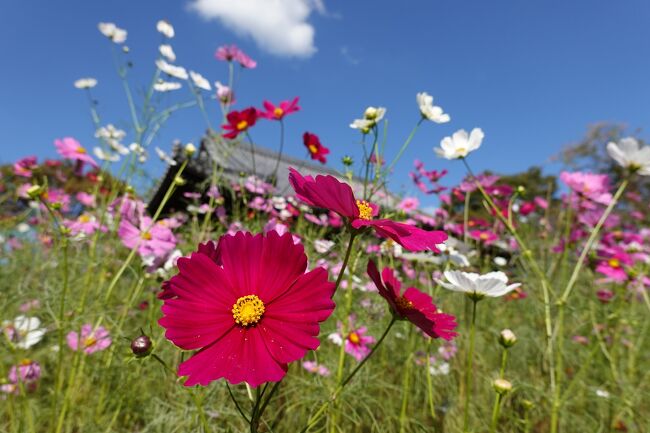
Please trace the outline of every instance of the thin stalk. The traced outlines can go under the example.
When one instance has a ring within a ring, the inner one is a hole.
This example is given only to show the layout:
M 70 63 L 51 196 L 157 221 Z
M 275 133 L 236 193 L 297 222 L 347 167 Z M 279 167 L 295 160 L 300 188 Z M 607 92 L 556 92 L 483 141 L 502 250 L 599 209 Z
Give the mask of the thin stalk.
M 385 172 L 387 175 L 398 161 L 414 137 L 416 132 L 421 124 L 426 119 L 422 116 L 409 135 L 404 143 L 398 152 L 394 160 L 390 163 Z
M 429 339 L 427 343 L 426 373 L 427 383 L 427 392 L 428 402 L 430 413 L 431 418 L 435 420 L 436 418 L 434 400 L 433 395 L 432 376 L 430 372 L 431 364 L 430 360 L 431 356 L 431 340 Z
M 69 268 L 68 245 L 68 239 L 63 237 L 63 286 L 60 298 L 60 302 L 58 320 L 58 344 L 59 348 L 57 356 L 56 379 L 53 400 L 53 408 L 56 408 L 58 401 L 59 393 L 61 392 L 62 384 L 62 379 L 61 375 L 63 362 L 65 328 L 63 327 L 65 316 L 65 302 L 68 290 L 69 282 Z
M 357 365 L 341 384 L 337 388 L 328 401 L 322 404 L 316 413 L 310 417 L 306 426 L 300 432 L 304 433 L 310 430 L 320 419 L 330 404 L 334 402 L 348 383 L 349 383 L 363 366 L 370 359 L 380 346 L 396 321 L 398 320 L 394 315 L 389 324 L 377 342 L 366 357 L 361 361 Z
M 248 131 L 246 131 L 245 134 L 249 142 L 250 146 L 250 150 L 252 161 L 253 174 L 256 178 L 257 176 L 256 165 L 255 150 L 255 146 L 251 137 Z
M 467 352 L 465 379 L 465 396 L 463 422 L 463 432 L 469 432 L 469 407 L 470 403 L 471 387 L 473 368 L 473 357 L 475 341 L 475 333 L 476 313 L 478 300 L 472 298 L 472 317 L 470 327 L 470 337 L 468 353 Z
M 502 395 L 501 393 L 497 393 L 497 394 L 493 408 L 490 429 L 490 433 L 495 433 L 497 425 L 499 414 Z
M 343 278 L 350 256 L 354 242 L 357 233 L 353 231 L 350 232 L 350 237 L 345 255 L 342 266 L 336 281 L 334 291 L 335 293 L 338 288 Z
M 278 158 L 277 156 L 275 167 L 273 171 L 273 180 L 277 180 L 277 174 L 279 167 L 280 161 L 282 157 L 284 144 L 284 139 L 285 131 L 283 119 L 279 119 L 280 127 L 280 140 Z

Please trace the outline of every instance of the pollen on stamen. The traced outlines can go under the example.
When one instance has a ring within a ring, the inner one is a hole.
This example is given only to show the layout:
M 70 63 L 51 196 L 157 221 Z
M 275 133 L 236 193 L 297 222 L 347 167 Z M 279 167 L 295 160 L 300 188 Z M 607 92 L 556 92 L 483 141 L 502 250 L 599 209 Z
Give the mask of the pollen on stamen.
M 357 206 L 359 211 L 359 218 L 365 220 L 371 220 L 372 218 L 373 209 L 372 208 L 368 202 L 364 200 L 357 200 L 356 203 Z
M 236 323 L 242 326 L 248 326 L 257 324 L 261 319 L 265 311 L 265 307 L 263 302 L 257 295 L 249 295 L 238 298 L 232 309 L 233 318 Z
M 413 303 L 407 299 L 403 296 L 401 296 L 395 300 L 396 306 L 397 304 L 398 309 L 403 310 L 409 310 L 413 308 Z

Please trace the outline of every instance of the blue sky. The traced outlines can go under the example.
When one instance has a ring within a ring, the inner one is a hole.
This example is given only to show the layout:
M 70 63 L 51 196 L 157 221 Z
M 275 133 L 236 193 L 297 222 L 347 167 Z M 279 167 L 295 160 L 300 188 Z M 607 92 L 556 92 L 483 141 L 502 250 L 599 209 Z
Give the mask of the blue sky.
M 269 14 L 237 15 L 237 11 L 219 12 L 221 19 L 207 19 L 191 8 L 190 1 L 113 0 L 109 1 L 66 0 L 26 1 L 4 2 L 0 9 L 0 51 L 3 61 L 0 91 L 0 162 L 9 162 L 26 155 L 54 156 L 53 139 L 73 135 L 89 148 L 95 143 L 85 95 L 71 85 L 75 79 L 90 75 L 100 80 L 95 92 L 103 122 L 124 126 L 128 120 L 127 106 L 113 67 L 109 42 L 96 30 L 98 21 L 111 21 L 128 30 L 128 44 L 135 62 L 131 79 L 136 92 L 150 80 L 161 36 L 154 29 L 158 19 L 167 18 L 177 30 L 173 43 L 179 64 L 199 72 L 211 80 L 227 81 L 227 66 L 212 57 L 217 46 L 235 42 L 259 62 L 257 69 L 243 73 L 237 90 L 238 108 L 260 104 L 264 98 L 274 101 L 300 96 L 303 111 L 287 119 L 287 150 L 297 156 L 305 156 L 300 135 L 307 130 L 317 133 L 332 152 L 330 164 L 338 168 L 343 154 L 360 155 L 359 135 L 347 125 L 370 104 L 388 107 L 389 130 L 388 153 L 394 154 L 419 118 L 414 94 L 427 90 L 453 119 L 447 125 L 424 124 L 396 170 L 392 189 L 411 193 L 415 190 L 406 176 L 417 156 L 430 168 L 450 168 L 450 182 L 463 175 L 461 164 L 437 159 L 431 150 L 445 136 L 461 128 L 481 127 L 486 135 L 482 148 L 469 158 L 475 169 L 511 173 L 536 164 L 551 172 L 558 169 L 546 161 L 565 144 L 581 137 L 588 124 L 599 121 L 622 122 L 645 129 L 649 120 L 650 78 L 650 2 L 645 0 L 607 1 L 596 0 L 424 1 L 346 1 L 284 0 L 291 26 L 281 26 L 261 35 L 258 29 L 269 25 Z M 191 109 L 170 120 L 154 144 L 168 150 L 173 139 L 197 142 L 206 126 L 198 110 Z M 271 147 L 277 146 L 277 125 L 268 123 L 253 130 L 254 140 Z M 155 176 L 164 168 L 153 154 L 147 169 Z M 227 0 L 201 0 L 204 5 L 218 7 Z M 171 99 L 190 99 L 187 88 Z M 276 54 L 295 45 L 293 56 Z M 212 110 L 214 124 L 219 124 L 217 110 Z M 296 30 L 295 36 L 285 37 L 284 32 Z

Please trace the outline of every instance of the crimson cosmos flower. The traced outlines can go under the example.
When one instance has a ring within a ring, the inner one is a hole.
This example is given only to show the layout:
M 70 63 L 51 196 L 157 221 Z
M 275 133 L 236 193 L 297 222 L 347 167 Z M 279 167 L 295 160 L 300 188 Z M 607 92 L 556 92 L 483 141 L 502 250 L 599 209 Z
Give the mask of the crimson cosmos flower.
M 223 129 L 229 132 L 222 135 L 226 138 L 234 139 L 241 133 L 246 131 L 256 123 L 258 116 L 257 108 L 250 107 L 241 111 L 231 111 L 227 116 L 227 124 L 222 125 Z
M 322 145 L 318 136 L 315 134 L 306 131 L 303 135 L 303 142 L 305 146 L 309 152 L 312 160 L 317 160 L 323 164 L 327 163 L 326 162 L 326 156 L 330 153 L 329 149 Z
M 374 261 L 370 260 L 367 266 L 367 273 L 373 281 L 382 297 L 386 299 L 394 315 L 401 319 L 406 319 L 418 327 L 429 336 L 449 340 L 453 339 L 457 334 L 453 331 L 457 325 L 454 316 L 438 312 L 436 306 L 429 295 L 413 287 L 409 287 L 401 294 L 401 282 L 396 279 L 393 270 L 389 268 L 384 268 L 380 277 L 378 269 Z
M 293 168 L 290 168 L 289 181 L 295 191 L 298 198 L 309 205 L 334 211 L 346 219 L 353 229 L 359 229 L 372 226 L 379 235 L 392 239 L 410 251 L 416 251 L 431 250 L 439 253 L 437 246 L 447 240 L 447 235 L 441 231 L 428 231 L 406 224 L 393 221 L 389 219 L 372 219 L 379 214 L 379 207 L 364 200 L 356 199 L 350 186 L 329 175 L 303 176 Z
M 223 377 L 233 384 L 247 382 L 252 388 L 269 381 L 280 381 L 285 375 L 290 362 L 303 358 L 307 352 L 318 347 L 319 324 L 330 316 L 335 306 L 332 299 L 334 284 L 328 281 L 327 271 L 322 266 L 306 273 L 307 261 L 303 246 L 294 244 L 291 233 L 280 236 L 275 230 L 265 235 L 240 232 L 220 237 L 217 247 L 211 242 L 204 244 L 188 258 L 179 258 L 177 264 L 180 272 L 166 283 L 165 299 L 159 324 L 166 329 L 165 337 L 184 350 L 200 350 L 179 366 L 178 375 L 188 377 L 184 386 L 204 385 Z

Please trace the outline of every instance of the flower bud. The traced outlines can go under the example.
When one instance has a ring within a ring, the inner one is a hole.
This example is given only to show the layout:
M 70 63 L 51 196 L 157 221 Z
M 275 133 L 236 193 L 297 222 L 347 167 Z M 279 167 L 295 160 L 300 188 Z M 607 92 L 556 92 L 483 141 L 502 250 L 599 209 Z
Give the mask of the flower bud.
M 354 162 L 352 157 L 348 155 L 347 155 L 342 158 L 342 162 L 344 166 L 352 166 Z
M 365 110 L 364 115 L 365 119 L 370 120 L 375 120 L 378 114 L 378 109 L 375 107 L 369 107 Z
M 520 185 L 517 188 L 517 192 L 521 195 L 525 194 L 526 190 L 526 188 L 524 186 Z
M 509 348 L 513 346 L 517 341 L 517 338 L 513 331 L 509 329 L 505 329 L 500 332 L 498 339 L 499 344 L 505 348 Z
M 197 150 L 195 145 L 193 143 L 190 143 L 186 144 L 184 149 L 185 153 L 188 157 L 191 157 L 196 151 Z
M 185 184 L 187 182 L 180 176 L 176 176 L 174 179 L 174 183 L 179 186 L 181 186 Z
M 144 357 L 148 356 L 151 352 L 153 347 L 151 339 L 147 336 L 143 334 L 132 340 L 131 345 L 131 349 L 133 354 L 138 358 Z
M 44 187 L 43 187 L 39 185 L 32 185 L 31 187 L 27 189 L 27 195 L 32 199 L 38 199 L 45 191 Z
M 508 380 L 499 378 L 500 379 L 495 379 L 493 382 L 493 387 L 498 394 L 502 395 L 512 391 L 513 386 L 512 385 Z
M 130 194 L 134 194 L 135 193 L 135 189 L 131 185 L 127 185 L 125 189 L 126 193 Z

